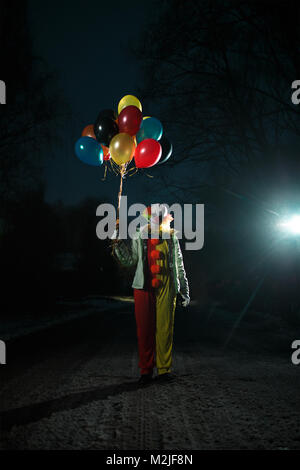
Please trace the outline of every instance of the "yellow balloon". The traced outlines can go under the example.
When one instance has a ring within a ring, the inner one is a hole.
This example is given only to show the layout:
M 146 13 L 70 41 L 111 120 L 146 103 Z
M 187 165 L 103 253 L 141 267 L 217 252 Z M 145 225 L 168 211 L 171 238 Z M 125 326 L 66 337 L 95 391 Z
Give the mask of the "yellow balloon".
M 132 158 L 134 154 L 135 148 L 134 138 L 126 133 L 119 133 L 113 137 L 110 143 L 109 147 L 109 151 L 112 159 L 119 165 L 129 162 Z
M 152 116 L 146 116 L 142 118 L 144 119 L 143 120 L 150 118 Z
M 132 106 L 136 106 L 141 112 L 142 110 L 142 106 L 139 100 L 135 96 L 131 95 L 125 95 L 120 101 L 118 105 L 118 114 L 126 107 L 132 105 Z

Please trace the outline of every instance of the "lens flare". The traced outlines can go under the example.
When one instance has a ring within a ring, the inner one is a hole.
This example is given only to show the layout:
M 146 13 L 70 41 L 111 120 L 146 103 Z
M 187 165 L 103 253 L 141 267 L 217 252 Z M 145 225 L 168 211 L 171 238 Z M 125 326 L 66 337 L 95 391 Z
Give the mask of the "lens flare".
M 293 216 L 279 223 L 278 226 L 279 227 L 283 230 L 289 232 L 293 234 L 300 234 L 300 215 L 293 215 Z

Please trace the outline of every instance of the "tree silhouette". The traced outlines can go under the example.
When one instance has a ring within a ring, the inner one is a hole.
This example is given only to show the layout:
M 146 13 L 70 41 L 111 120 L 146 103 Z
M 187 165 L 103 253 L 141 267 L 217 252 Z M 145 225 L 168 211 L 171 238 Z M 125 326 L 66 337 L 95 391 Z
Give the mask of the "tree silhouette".
M 157 3 L 157 10 L 161 12 L 149 27 L 142 41 L 135 51 L 144 70 L 144 80 L 140 93 L 144 100 L 158 102 L 163 120 L 176 145 L 171 165 L 179 164 L 190 169 L 183 183 L 180 177 L 174 177 L 174 189 L 187 188 L 190 195 L 198 193 L 199 188 L 208 183 L 208 178 L 218 186 L 228 187 L 228 181 L 238 187 L 247 183 L 250 194 L 253 184 L 264 187 L 271 172 L 277 183 L 282 161 L 286 156 L 286 137 L 291 135 L 297 140 L 299 136 L 299 108 L 291 103 L 291 84 L 300 74 L 298 53 L 300 44 L 299 28 L 300 4 L 294 0 L 283 1 L 205 0 L 188 4 L 179 0 L 164 1 L 161 9 Z M 205 177 L 196 180 L 191 170 L 195 165 L 204 170 Z M 296 159 L 292 153 L 289 158 Z
M 0 167 L 0 196 L 2 201 L 20 197 L 25 188 L 29 188 L 33 185 L 38 185 L 41 175 L 41 162 L 43 158 L 42 146 L 44 142 L 50 145 L 55 136 L 55 121 L 66 113 L 61 96 L 55 85 L 55 78 L 43 60 L 33 55 L 28 18 L 28 1 L 1 1 L 0 10 L 0 40 L 1 80 L 5 81 L 7 93 L 7 104 L 0 107 L 0 150 L 1 154 Z
M 156 13 L 145 34 L 134 51 L 140 62 L 143 72 L 139 95 L 153 113 L 158 109 L 165 128 L 174 145 L 174 152 L 162 177 L 164 185 L 176 202 L 205 202 L 205 251 L 193 255 L 199 267 L 194 269 L 220 279 L 228 277 L 247 279 L 262 278 L 267 267 L 273 276 L 279 275 L 282 266 L 283 253 L 274 229 L 279 215 L 299 206 L 300 135 L 299 118 L 300 109 L 291 102 L 292 82 L 300 77 L 300 33 L 299 29 L 300 5 L 296 0 L 202 0 L 198 2 L 183 2 L 179 0 L 156 2 Z M 156 182 L 158 191 L 161 185 L 158 171 Z

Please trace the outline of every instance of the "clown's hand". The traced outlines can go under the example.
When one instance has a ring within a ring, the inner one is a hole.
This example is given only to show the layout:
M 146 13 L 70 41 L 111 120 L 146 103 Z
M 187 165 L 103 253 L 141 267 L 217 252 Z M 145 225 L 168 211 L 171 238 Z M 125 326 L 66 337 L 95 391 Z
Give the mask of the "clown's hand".
M 190 303 L 190 297 L 186 296 L 182 296 L 182 301 L 181 305 L 184 307 L 187 307 Z
M 110 239 L 115 241 L 116 242 L 120 241 L 119 240 L 118 238 L 119 234 L 119 219 L 117 219 L 116 224 L 116 228 L 113 233 L 111 237 L 110 238 Z
M 118 231 L 119 230 L 115 229 L 111 237 L 109 238 L 112 240 L 118 240 Z

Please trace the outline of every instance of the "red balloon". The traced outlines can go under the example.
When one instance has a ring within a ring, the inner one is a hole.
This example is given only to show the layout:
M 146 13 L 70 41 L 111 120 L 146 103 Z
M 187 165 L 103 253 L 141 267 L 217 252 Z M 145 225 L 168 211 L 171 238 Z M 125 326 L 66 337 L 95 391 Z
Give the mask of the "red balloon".
M 144 140 L 140 142 L 136 148 L 134 157 L 135 161 L 136 168 L 147 168 L 152 166 L 156 164 L 160 159 L 162 152 L 162 148 L 159 142 L 153 139 L 149 138 Z
M 109 148 L 105 146 L 102 143 L 101 145 L 103 152 L 103 160 L 106 161 L 110 159 L 111 158 L 109 150 Z
M 118 117 L 118 124 L 120 133 L 126 133 L 133 136 L 138 132 L 142 121 L 142 112 L 135 106 L 130 105 L 124 108 L 121 112 Z
M 94 133 L 94 125 L 88 125 L 83 129 L 82 133 L 82 137 L 86 136 L 89 137 L 96 139 L 96 137 Z

